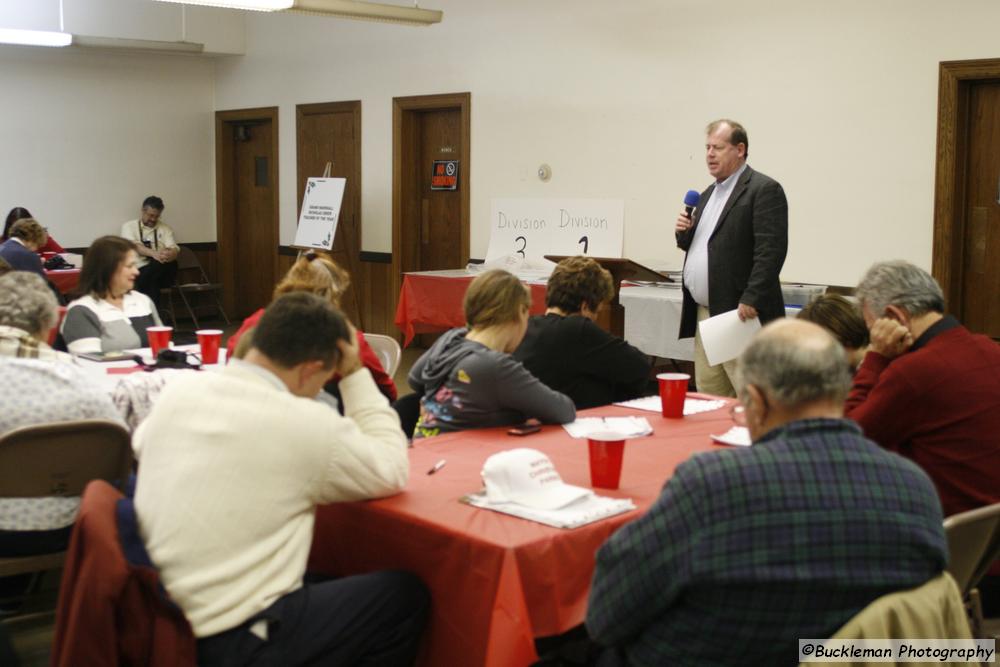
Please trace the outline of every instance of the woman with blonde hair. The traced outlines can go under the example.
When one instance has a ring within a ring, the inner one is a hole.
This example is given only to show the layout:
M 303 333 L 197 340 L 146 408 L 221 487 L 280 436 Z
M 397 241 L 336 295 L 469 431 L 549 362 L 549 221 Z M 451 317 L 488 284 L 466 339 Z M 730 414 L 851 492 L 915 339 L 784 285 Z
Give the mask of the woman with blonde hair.
M 295 292 L 308 292 L 322 297 L 339 308 L 341 298 L 351 283 L 349 274 L 334 261 L 327 252 L 310 251 L 301 256 L 293 265 L 274 289 L 272 300 L 284 294 Z M 365 340 L 363 332 L 358 329 L 357 336 L 360 357 L 364 366 L 368 368 L 381 392 L 391 401 L 396 401 L 397 391 L 393 380 L 385 371 L 374 352 Z M 255 327 L 263 315 L 263 307 L 245 319 L 239 330 L 229 338 L 227 345 L 228 358 L 240 358 L 249 345 L 247 341 L 240 345 L 240 340 Z M 334 393 L 337 378 L 326 387 L 330 393 Z
M 511 356 L 526 333 L 531 295 L 517 277 L 503 270 L 491 270 L 480 275 L 469 286 L 463 303 L 467 327 L 454 329 L 444 334 L 412 367 L 408 377 L 409 384 L 422 398 L 414 438 L 429 437 L 440 433 L 476 428 L 519 424 L 532 417 L 546 423 L 566 423 L 575 420 L 575 406 L 570 398 L 545 386 Z

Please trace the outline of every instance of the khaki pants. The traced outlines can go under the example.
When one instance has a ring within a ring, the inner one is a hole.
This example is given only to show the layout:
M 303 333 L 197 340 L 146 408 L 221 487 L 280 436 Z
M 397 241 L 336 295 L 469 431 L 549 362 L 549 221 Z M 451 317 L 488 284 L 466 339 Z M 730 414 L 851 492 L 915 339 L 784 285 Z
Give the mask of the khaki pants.
M 695 342 L 695 380 L 697 391 L 720 396 L 736 397 L 735 387 L 736 369 L 737 363 L 735 359 L 715 366 L 710 366 L 707 360 L 701 339 L 699 326 L 696 333 Z M 697 317 L 698 323 L 710 317 L 709 309 L 698 304 Z

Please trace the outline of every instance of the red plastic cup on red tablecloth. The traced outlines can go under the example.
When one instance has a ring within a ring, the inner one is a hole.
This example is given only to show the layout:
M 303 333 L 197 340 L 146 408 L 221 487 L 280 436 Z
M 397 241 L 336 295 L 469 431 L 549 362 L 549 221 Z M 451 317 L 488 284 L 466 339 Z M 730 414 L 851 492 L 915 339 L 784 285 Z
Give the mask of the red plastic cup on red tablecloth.
M 148 342 L 154 359 L 158 356 L 160 349 L 169 349 L 170 346 L 173 328 L 169 326 L 155 326 L 146 328 Z
M 202 364 L 214 364 L 218 363 L 219 350 L 221 344 L 222 330 L 214 329 L 196 330 L 197 339 L 200 347 L 201 355 Z
M 596 432 L 588 435 L 589 460 L 591 483 L 593 487 L 615 490 L 619 488 L 624 448 L 626 438 L 623 434 L 615 432 Z
M 672 418 L 682 418 L 684 406 L 690 375 L 682 373 L 664 373 L 657 375 L 663 417 Z

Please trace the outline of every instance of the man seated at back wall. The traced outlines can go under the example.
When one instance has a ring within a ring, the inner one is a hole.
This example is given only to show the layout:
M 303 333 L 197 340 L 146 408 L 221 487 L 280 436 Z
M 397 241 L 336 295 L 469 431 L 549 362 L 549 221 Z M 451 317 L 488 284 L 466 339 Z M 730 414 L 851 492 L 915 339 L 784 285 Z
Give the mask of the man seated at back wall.
M 188 617 L 198 641 L 198 665 L 412 664 L 428 609 L 427 591 L 417 577 L 404 572 L 378 572 L 303 586 L 303 577 L 312 540 L 316 504 L 389 496 L 404 488 L 408 474 L 407 442 L 395 413 L 359 360 L 356 334 L 343 315 L 323 298 L 302 292 L 283 295 L 268 307 L 255 330 L 250 351 L 218 372 L 197 373 L 168 385 L 133 438 L 139 466 L 135 503 L 141 535 L 166 589 Z M 341 374 L 340 389 L 346 416 L 315 398 L 333 373 Z
M 816 324 L 795 320 L 781 320 L 766 326 L 741 356 L 737 378 L 753 446 L 698 454 L 678 467 L 647 514 L 620 529 L 599 549 L 586 621 L 592 639 L 607 647 L 600 664 L 650 666 L 673 665 L 795 665 L 798 657 L 798 638 L 827 638 L 877 597 L 923 584 L 943 570 L 947 557 L 940 505 L 930 479 L 918 466 L 864 438 L 856 424 L 841 417 L 850 377 L 844 348 Z
M 142 203 L 140 218 L 122 224 L 121 236 L 132 242 L 138 255 L 139 275 L 135 282 L 135 289 L 146 295 L 159 307 L 161 290 L 173 286 L 178 271 L 177 258 L 180 249 L 175 240 L 173 231 L 161 218 L 165 206 L 163 200 L 157 196 L 148 196 Z

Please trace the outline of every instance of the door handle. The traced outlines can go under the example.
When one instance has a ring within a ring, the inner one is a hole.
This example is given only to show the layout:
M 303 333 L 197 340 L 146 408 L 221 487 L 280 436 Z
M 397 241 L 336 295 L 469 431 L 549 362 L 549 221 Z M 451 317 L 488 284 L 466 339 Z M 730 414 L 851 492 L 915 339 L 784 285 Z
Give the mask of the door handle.
M 429 200 L 423 198 L 421 206 L 421 228 L 420 237 L 422 245 L 430 242 Z

